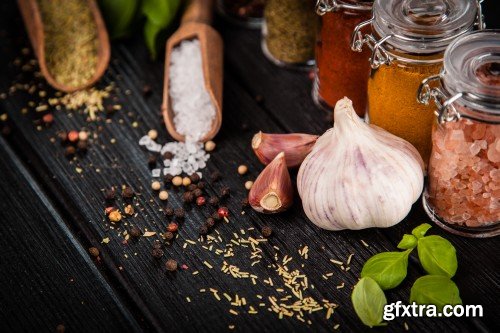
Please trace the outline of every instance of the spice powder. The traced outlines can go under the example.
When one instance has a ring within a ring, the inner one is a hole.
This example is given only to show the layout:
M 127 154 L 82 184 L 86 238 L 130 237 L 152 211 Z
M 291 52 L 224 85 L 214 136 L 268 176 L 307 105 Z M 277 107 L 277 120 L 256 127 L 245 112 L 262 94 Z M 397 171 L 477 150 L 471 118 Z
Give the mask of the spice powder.
M 96 71 L 97 63 L 97 53 L 98 47 L 97 28 L 90 8 L 86 0 L 38 0 L 40 10 L 44 28 L 45 37 L 44 41 L 45 45 L 45 59 L 48 70 L 57 82 L 72 87 L 76 87 L 84 85 L 91 80 Z
M 431 150 L 431 138 L 432 126 L 435 120 L 434 109 L 431 105 L 425 106 L 417 102 L 417 93 L 419 86 L 424 79 L 432 75 L 438 74 L 442 65 L 441 62 L 428 65 L 422 65 L 404 64 L 396 61 L 389 65 L 384 65 L 373 71 L 368 81 L 369 122 L 376 125 L 409 142 L 418 150 L 427 165 Z

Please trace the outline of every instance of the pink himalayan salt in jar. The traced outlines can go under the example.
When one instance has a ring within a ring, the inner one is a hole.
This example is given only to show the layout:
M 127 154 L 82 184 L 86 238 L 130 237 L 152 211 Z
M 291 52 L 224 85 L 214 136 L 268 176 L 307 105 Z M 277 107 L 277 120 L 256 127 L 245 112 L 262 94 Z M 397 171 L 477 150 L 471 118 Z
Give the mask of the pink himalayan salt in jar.
M 432 150 L 428 170 L 428 180 L 424 197 L 424 207 L 430 218 L 441 227 L 455 234 L 472 237 L 492 237 L 500 234 L 500 31 L 484 30 L 465 35 L 450 44 L 444 55 L 444 66 L 441 74 L 424 80 L 419 90 L 419 101 L 427 104 L 432 97 L 437 105 L 438 122 L 434 125 L 432 137 Z

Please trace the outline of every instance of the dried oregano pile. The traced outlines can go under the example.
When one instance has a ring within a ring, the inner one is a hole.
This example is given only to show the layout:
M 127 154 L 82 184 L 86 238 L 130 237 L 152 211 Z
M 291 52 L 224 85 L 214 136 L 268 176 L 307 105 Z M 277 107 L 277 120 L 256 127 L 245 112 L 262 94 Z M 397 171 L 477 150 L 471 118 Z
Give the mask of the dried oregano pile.
M 39 0 L 38 2 L 43 22 L 45 37 L 44 41 L 45 45 L 45 58 L 48 70 L 57 82 L 72 87 L 76 87 L 84 85 L 92 78 L 95 73 L 97 64 L 97 53 L 98 47 L 97 28 L 90 9 L 86 0 Z

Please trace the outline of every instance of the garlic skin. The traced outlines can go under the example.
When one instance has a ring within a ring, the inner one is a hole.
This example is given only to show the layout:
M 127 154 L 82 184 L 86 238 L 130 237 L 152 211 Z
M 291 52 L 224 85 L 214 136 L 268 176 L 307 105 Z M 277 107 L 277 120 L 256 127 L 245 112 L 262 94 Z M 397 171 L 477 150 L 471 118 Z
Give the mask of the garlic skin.
M 268 164 L 281 152 L 285 152 L 286 163 L 289 168 L 297 167 L 302 163 L 305 158 L 311 151 L 318 137 L 319 136 L 301 133 L 283 134 L 272 134 L 260 132 L 255 134 L 252 140 L 252 147 L 256 155 L 264 165 Z
M 339 230 L 348 229 L 355 230 L 373 227 L 391 227 L 405 218 L 423 190 L 424 177 L 423 172 L 424 164 L 417 150 L 408 142 L 376 126 L 367 125 L 356 114 L 349 99 L 345 98 L 337 102 L 334 112 L 335 126 L 319 138 L 311 153 L 306 157 L 298 172 L 298 189 L 306 215 L 315 225 L 328 230 Z
M 293 202 L 293 188 L 290 176 L 287 168 L 285 154 L 281 151 L 270 164 L 268 164 L 255 181 L 249 192 L 248 200 L 251 207 L 258 212 L 269 214 L 281 212 L 289 208 Z

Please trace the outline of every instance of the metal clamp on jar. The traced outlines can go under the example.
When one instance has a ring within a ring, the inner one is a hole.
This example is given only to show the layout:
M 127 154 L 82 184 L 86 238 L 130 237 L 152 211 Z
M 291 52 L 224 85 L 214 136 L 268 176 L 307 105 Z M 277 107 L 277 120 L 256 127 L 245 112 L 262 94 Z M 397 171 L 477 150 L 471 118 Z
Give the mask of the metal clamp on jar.
M 442 65 L 444 50 L 452 41 L 477 27 L 483 27 L 480 0 L 396 0 L 392 1 L 375 1 L 371 20 L 360 23 L 353 31 L 351 45 L 353 50 L 360 52 L 365 46 L 371 50 L 371 55 L 368 60 L 373 70 L 368 82 L 368 121 L 381 127 L 413 144 L 427 163 L 430 154 L 431 146 L 430 138 L 433 120 L 433 116 L 428 107 L 417 102 L 416 93 L 420 84 L 424 78 L 438 74 Z M 366 28 L 372 28 L 372 33 L 363 33 Z
M 423 199 L 426 212 L 434 222 L 450 232 L 469 237 L 488 237 L 500 234 L 500 30 L 485 30 L 468 34 L 454 41 L 445 52 L 443 69 L 439 75 L 426 78 L 420 86 L 418 99 L 420 103 L 427 104 L 431 101 L 435 101 L 437 120 L 434 125 L 432 137 L 432 151 L 428 171 L 428 181 Z
M 373 1 L 359 0 L 318 0 L 316 4 L 316 13 L 322 17 L 316 47 L 316 72 L 312 95 L 315 103 L 320 107 L 329 111 L 333 110 L 336 102 L 346 96 L 353 101 L 353 105 L 358 115 L 364 116 L 367 105 L 367 94 L 366 90 L 370 67 L 365 60 L 369 55 L 369 49 L 362 53 L 352 52 L 350 45 L 352 31 L 359 23 L 371 17 Z

